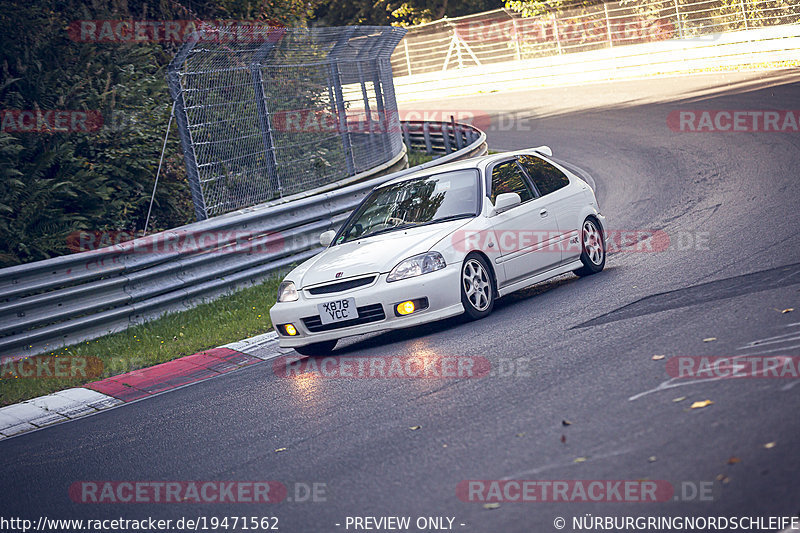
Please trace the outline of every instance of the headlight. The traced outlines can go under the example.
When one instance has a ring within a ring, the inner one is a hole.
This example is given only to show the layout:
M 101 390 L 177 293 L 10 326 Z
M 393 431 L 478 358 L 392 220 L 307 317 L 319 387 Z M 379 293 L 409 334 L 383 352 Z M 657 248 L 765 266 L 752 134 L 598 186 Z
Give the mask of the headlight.
M 289 302 L 298 300 L 298 294 L 294 283 L 290 281 L 285 281 L 280 284 L 278 291 L 278 295 L 277 302 Z
M 446 264 L 441 254 L 437 252 L 428 252 L 404 260 L 394 267 L 387 278 L 388 283 L 433 272 L 440 269 L 445 268 Z

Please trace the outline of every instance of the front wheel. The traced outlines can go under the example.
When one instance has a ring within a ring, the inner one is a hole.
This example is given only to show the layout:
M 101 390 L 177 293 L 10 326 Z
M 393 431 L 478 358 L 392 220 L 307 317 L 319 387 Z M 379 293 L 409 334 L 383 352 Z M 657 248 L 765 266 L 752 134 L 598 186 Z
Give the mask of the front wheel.
M 332 340 L 309 344 L 304 346 L 295 347 L 294 349 L 300 354 L 306 356 L 320 356 L 329 354 L 333 350 L 337 343 L 337 340 Z
M 587 218 L 583 224 L 581 233 L 582 249 L 580 260 L 584 266 L 574 271 L 575 274 L 582 277 L 597 273 L 604 269 L 606 258 L 606 254 L 602 232 L 599 223 L 592 218 Z
M 490 269 L 484 258 L 479 255 L 471 255 L 466 258 L 462 267 L 461 280 L 461 300 L 467 316 L 474 321 L 484 317 L 492 312 L 494 301 L 494 289 L 491 276 Z

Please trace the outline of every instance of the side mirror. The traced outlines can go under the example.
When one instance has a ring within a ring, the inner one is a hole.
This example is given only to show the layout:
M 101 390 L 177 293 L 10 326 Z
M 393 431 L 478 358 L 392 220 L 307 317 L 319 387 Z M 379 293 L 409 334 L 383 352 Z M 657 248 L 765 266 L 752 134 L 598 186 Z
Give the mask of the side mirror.
M 505 193 L 498 195 L 495 201 L 495 212 L 500 213 L 508 210 L 516 206 L 521 204 L 521 197 L 516 193 Z
M 550 147 L 545 145 L 532 149 L 535 151 L 539 153 L 548 157 L 552 157 L 553 153 Z
M 333 230 L 329 230 L 324 232 L 320 236 L 319 240 L 321 245 L 325 247 L 329 246 L 333 240 L 337 232 Z

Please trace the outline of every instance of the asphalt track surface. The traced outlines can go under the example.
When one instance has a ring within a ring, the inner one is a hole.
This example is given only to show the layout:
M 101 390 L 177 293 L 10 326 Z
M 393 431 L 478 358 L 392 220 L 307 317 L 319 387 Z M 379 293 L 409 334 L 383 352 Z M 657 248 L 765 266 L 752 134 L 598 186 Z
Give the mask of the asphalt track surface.
M 556 157 L 590 171 L 610 230 L 658 229 L 670 236 L 671 247 L 660 252 L 614 253 L 602 274 L 581 279 L 568 275 L 500 300 L 491 316 L 474 324 L 451 319 L 409 331 L 390 332 L 341 343 L 338 355 L 445 355 L 486 357 L 495 368 L 515 368 L 514 375 L 466 379 L 287 379 L 275 375 L 269 362 L 83 419 L 0 441 L 0 505 L 4 517 L 98 518 L 278 516 L 280 531 L 345 531 L 346 516 L 451 516 L 456 530 L 468 532 L 554 532 L 553 519 L 580 516 L 788 516 L 800 513 L 800 386 L 790 379 L 669 380 L 664 363 L 651 356 L 800 355 L 800 181 L 800 133 L 683 133 L 671 131 L 666 120 L 670 111 L 687 109 L 800 110 L 800 74 L 786 72 L 712 74 L 478 96 L 406 105 L 406 109 L 471 109 L 493 115 L 488 141 L 495 150 L 550 144 Z M 83 480 L 278 480 L 293 492 L 296 482 L 325 483 L 325 501 L 270 504 L 75 504 L 67 496 L 71 483 Z M 668 501 L 656 503 L 565 502 L 505 503 L 494 509 L 458 500 L 457 483 L 469 479 L 592 480 L 667 480 L 678 489 L 703 482 L 714 488 L 702 501 Z M 692 401 L 714 401 L 701 409 L 689 409 Z M 508 125 L 511 117 L 533 119 Z

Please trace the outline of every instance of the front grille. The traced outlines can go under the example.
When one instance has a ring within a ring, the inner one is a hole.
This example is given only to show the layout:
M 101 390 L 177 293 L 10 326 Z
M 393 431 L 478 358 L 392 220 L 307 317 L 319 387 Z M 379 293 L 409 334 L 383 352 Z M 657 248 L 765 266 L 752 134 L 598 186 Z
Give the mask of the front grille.
M 330 294 L 331 293 L 340 292 L 367 285 L 373 282 L 376 277 L 376 275 L 366 277 L 353 279 L 327 285 L 315 287 L 307 290 L 312 295 Z
M 356 308 L 360 317 L 355 319 L 323 325 L 319 316 L 314 316 L 302 318 L 303 323 L 309 331 L 313 333 L 326 331 L 374 322 L 385 319 L 385 314 L 381 304 L 375 304 Z

